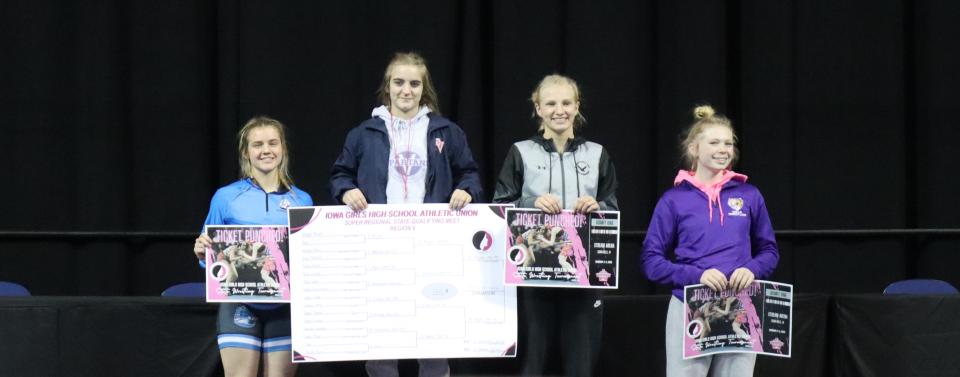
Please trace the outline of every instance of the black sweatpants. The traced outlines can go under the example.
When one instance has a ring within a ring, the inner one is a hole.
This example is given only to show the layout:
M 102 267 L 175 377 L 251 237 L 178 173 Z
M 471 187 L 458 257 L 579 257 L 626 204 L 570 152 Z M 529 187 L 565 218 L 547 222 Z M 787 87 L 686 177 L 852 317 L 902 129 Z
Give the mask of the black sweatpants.
M 519 295 L 521 339 L 519 349 L 523 366 L 522 376 L 545 376 L 551 370 L 559 369 L 562 376 L 593 376 L 601 345 L 602 317 L 601 291 L 593 289 L 519 287 L 518 291 Z

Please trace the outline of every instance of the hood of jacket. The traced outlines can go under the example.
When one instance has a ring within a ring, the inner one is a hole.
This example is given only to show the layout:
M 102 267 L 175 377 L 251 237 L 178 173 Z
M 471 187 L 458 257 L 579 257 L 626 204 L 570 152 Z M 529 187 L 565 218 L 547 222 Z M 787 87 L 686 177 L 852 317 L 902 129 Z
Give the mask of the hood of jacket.
M 721 227 L 723 225 L 724 217 L 724 212 L 722 208 L 722 203 L 719 198 L 722 188 L 728 183 L 738 184 L 746 181 L 748 176 L 728 170 L 724 170 L 719 181 L 712 184 L 706 184 L 697 180 L 693 171 L 680 170 L 674 180 L 674 185 L 677 186 L 685 182 L 698 189 L 704 193 L 707 197 L 708 210 L 710 222 L 712 222 L 712 217 L 714 202 L 719 210 Z

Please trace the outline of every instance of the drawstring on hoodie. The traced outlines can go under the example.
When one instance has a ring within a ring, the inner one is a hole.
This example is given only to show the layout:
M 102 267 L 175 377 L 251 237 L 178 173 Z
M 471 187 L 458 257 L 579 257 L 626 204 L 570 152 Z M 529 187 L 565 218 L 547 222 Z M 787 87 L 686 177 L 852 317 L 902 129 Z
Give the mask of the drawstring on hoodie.
M 720 191 L 722 187 L 717 184 L 708 186 L 706 192 L 708 196 L 708 204 L 709 222 L 712 223 L 713 204 L 715 201 L 719 211 L 720 223 L 722 227 L 723 225 L 724 215 L 720 198 Z
M 549 176 L 548 193 L 552 193 L 552 168 L 553 164 L 552 153 L 544 149 L 544 150 L 548 156 L 549 164 Z
M 574 161 L 574 174 L 576 179 L 577 193 L 578 200 L 581 196 L 580 192 L 579 169 L 578 161 L 577 160 L 575 151 L 571 151 Z

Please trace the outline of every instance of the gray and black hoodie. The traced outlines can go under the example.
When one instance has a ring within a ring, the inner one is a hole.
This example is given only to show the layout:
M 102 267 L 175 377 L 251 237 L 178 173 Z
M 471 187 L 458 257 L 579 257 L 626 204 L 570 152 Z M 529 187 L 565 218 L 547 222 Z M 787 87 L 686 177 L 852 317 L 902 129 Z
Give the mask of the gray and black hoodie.
M 594 196 L 600 206 L 600 210 L 619 210 L 615 194 L 617 183 L 614 166 L 605 148 L 599 144 L 587 141 L 579 136 L 569 140 L 564 153 L 558 153 L 552 140 L 544 138 L 541 134 L 512 145 L 500 172 L 493 200 L 497 203 L 512 203 L 519 208 L 533 208 L 537 197 L 550 193 L 560 198 L 564 209 L 572 209 L 579 197 L 586 195 Z

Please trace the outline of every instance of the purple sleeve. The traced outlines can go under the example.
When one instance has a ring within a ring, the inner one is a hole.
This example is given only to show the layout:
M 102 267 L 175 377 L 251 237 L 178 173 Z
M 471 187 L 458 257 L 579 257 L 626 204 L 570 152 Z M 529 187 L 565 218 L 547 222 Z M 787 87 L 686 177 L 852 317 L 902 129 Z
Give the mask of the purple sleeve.
M 751 247 L 753 258 L 743 266 L 747 268 L 759 279 L 767 278 L 771 275 L 779 260 L 779 253 L 772 225 L 762 196 L 758 192 L 757 199 L 756 210 L 752 212 L 751 237 Z
M 703 270 L 695 266 L 690 265 L 676 264 L 667 258 L 666 252 L 676 247 L 677 230 L 678 226 L 673 208 L 667 200 L 661 197 L 654 211 L 643 246 L 641 261 L 644 272 L 649 280 L 662 284 L 668 284 L 679 286 L 698 283 Z

